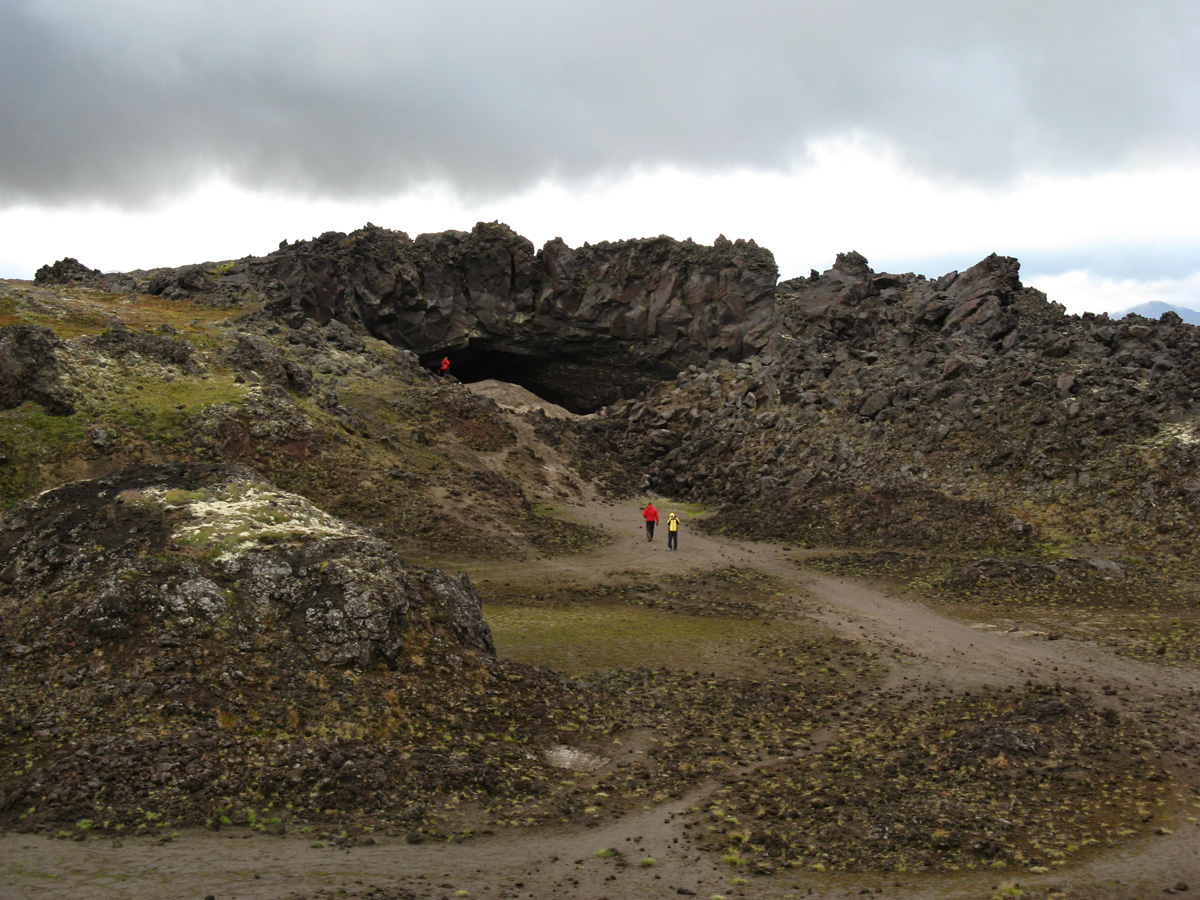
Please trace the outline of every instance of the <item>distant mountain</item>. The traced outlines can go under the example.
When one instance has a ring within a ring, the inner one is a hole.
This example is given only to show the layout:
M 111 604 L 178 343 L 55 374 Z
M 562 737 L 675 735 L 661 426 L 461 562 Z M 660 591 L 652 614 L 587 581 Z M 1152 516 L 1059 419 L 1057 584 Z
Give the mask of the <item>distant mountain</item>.
M 1109 315 L 1113 318 L 1119 319 L 1131 313 L 1157 320 L 1167 311 L 1173 311 L 1178 314 L 1185 323 L 1200 325 L 1200 311 L 1193 310 L 1188 308 L 1175 306 L 1161 301 L 1149 301 Z

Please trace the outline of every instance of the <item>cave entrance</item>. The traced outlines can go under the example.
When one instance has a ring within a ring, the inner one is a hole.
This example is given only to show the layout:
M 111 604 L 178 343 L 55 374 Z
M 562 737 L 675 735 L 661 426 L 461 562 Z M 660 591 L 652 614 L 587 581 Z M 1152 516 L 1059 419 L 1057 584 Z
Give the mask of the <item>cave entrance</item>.
M 544 400 L 578 414 L 586 414 L 594 412 L 605 404 L 598 402 L 590 402 L 579 392 L 572 389 L 572 378 L 565 376 L 561 366 L 556 366 L 546 359 L 530 354 L 519 354 L 477 345 L 469 345 L 464 348 L 420 355 L 422 366 L 437 372 L 444 357 L 450 360 L 450 373 L 461 382 L 469 384 L 487 380 L 494 380 L 518 385 Z

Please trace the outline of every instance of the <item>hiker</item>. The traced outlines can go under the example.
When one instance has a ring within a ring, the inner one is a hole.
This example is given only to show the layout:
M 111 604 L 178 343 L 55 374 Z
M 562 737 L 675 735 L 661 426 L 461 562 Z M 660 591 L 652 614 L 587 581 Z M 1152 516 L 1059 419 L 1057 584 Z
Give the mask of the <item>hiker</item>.
M 449 374 L 450 365 L 450 361 L 448 357 L 444 357 L 440 365 L 440 374 L 443 378 Z
M 654 533 L 654 529 L 659 520 L 659 513 L 652 503 L 648 502 L 643 511 L 643 515 L 646 524 L 647 540 L 652 542 Z
M 678 550 L 678 530 L 680 521 L 675 512 L 671 512 L 668 517 L 667 523 L 668 533 L 668 550 Z

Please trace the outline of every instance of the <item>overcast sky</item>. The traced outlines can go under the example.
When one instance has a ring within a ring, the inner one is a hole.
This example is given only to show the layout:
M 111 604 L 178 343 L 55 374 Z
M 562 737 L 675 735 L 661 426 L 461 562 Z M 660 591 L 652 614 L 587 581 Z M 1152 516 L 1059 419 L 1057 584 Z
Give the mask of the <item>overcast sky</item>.
M 774 252 L 784 279 L 828 268 L 839 251 L 858 250 L 877 271 L 940 273 L 967 267 L 993 251 L 1022 259 L 1022 278 L 1074 311 L 1117 310 L 1154 298 L 1200 309 L 1200 5 L 1193 0 L 740 0 L 592 2 L 585 0 L 0 0 L 0 277 L 30 278 L 38 267 L 68 255 L 105 272 L 266 254 L 280 242 L 373 223 L 415 235 L 499 219 L 540 245 L 559 235 L 570 245 L 664 234 L 710 243 L 718 236 L 753 239 Z

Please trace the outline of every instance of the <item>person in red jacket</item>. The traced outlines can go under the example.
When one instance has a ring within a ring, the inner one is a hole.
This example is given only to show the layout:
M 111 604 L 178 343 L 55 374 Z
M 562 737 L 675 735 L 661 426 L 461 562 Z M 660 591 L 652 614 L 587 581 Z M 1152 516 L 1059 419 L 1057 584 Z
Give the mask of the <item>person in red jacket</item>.
M 655 525 L 659 522 L 659 513 L 652 503 L 648 502 L 643 511 L 643 515 L 646 524 L 647 540 L 652 542 L 653 538 Z
M 450 362 L 448 357 L 444 357 L 440 365 L 440 374 L 443 378 L 449 374 Z

